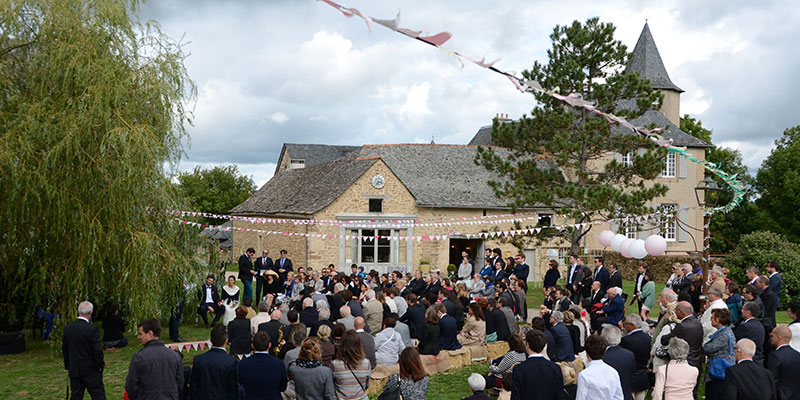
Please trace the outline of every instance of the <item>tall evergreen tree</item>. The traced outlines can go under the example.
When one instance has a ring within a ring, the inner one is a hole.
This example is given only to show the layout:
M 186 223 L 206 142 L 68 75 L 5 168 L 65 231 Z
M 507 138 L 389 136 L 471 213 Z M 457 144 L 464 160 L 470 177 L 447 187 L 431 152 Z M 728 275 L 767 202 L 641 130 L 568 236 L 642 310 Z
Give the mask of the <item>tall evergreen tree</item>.
M 665 152 L 637 134 L 614 130 L 605 119 L 583 109 L 575 110 L 548 96 L 534 93 L 538 102 L 530 117 L 524 116 L 517 122 L 505 124 L 495 121 L 492 132 L 492 144 L 510 149 L 510 156 L 504 157 L 491 148 L 479 148 L 476 162 L 497 173 L 502 179 L 490 183 L 497 196 L 507 199 L 512 209 L 541 208 L 565 215 L 575 223 L 585 223 L 598 218 L 604 219 L 648 212 L 647 202 L 667 192 L 666 185 L 651 182 L 663 171 Z M 617 114 L 628 119 L 636 118 L 648 109 L 660 107 L 661 95 L 635 73 L 622 73 L 629 56 L 626 46 L 614 38 L 615 27 L 609 23 L 601 23 L 597 17 L 588 19 L 584 24 L 577 21 L 568 26 L 556 26 L 551 34 L 552 48 L 547 51 L 549 60 L 545 65 L 536 61 L 531 69 L 522 73 L 525 78 L 538 81 L 543 87 L 559 91 L 563 94 L 576 93 L 593 102 L 598 110 Z M 537 239 L 560 238 L 570 243 L 573 253 L 579 250 L 581 240 L 593 226 L 562 230 L 543 229 Z M 622 163 L 614 153 L 632 156 L 630 163 Z

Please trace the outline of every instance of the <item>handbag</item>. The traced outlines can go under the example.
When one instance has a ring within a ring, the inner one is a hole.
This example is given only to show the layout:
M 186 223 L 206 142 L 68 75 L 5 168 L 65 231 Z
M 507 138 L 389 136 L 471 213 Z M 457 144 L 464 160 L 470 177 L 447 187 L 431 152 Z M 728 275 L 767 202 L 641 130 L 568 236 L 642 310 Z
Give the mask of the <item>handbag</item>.
M 716 380 L 725 380 L 725 370 L 733 364 L 726 359 L 714 356 L 711 362 L 709 363 L 708 370 L 710 377 Z M 730 354 L 732 348 L 730 335 L 728 333 L 728 341 L 729 349 L 728 354 Z
M 397 382 L 397 386 L 391 386 L 387 385 L 382 393 L 379 395 L 378 400 L 403 400 L 403 396 L 401 390 L 400 379 L 397 373 L 392 376 L 396 378 Z

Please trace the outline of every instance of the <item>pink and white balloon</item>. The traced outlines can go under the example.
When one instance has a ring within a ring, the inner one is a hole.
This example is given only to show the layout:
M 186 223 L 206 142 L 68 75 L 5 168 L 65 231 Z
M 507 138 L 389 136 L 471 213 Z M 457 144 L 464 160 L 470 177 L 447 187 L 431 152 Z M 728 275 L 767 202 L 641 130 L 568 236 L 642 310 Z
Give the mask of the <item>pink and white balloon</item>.
M 619 234 L 615 234 L 617 235 L 614 235 L 610 242 L 610 246 L 616 251 L 620 251 L 620 245 L 621 245 L 623 241 L 627 239 L 625 235 Z
M 630 250 L 630 246 L 634 241 L 635 240 L 626 238 L 620 245 L 620 247 L 619 251 L 624 257 L 629 258 L 631 257 Z
M 614 237 L 615 234 L 610 230 L 603 230 L 598 236 L 598 242 L 604 246 L 610 246 L 611 242 L 611 241 Z
M 629 252 L 632 258 L 637 259 L 642 259 L 649 254 L 648 253 L 645 247 L 645 240 L 638 239 L 631 243 L 629 247 Z
M 659 235 L 652 235 L 647 237 L 644 243 L 645 248 L 647 253 L 652 256 L 660 256 L 665 254 L 667 248 L 667 244 L 666 239 Z

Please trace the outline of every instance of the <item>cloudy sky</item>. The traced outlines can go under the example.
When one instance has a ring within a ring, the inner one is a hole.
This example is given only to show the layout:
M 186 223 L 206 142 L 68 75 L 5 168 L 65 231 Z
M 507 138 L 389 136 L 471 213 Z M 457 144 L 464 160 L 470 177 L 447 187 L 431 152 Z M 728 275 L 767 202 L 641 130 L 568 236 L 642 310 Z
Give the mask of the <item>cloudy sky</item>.
M 219 0 L 151 0 L 138 11 L 142 20 L 156 19 L 166 34 L 186 41 L 187 68 L 198 89 L 186 158 L 180 163 L 180 170 L 217 165 L 236 164 L 260 186 L 271 177 L 283 142 L 345 144 L 431 142 L 464 144 L 499 112 L 515 119 L 534 108 L 533 96 L 519 93 L 506 79 L 469 63 L 462 66 L 455 57 L 376 25 L 369 34 L 362 19 L 346 17 L 320 0 L 223 1 Z M 800 113 L 793 98 L 800 86 L 800 58 L 797 41 L 800 36 L 800 9 L 793 0 L 756 2 L 735 0 L 677 1 L 540 1 L 530 0 L 491 2 L 480 0 L 340 0 L 342 4 L 378 18 L 391 19 L 400 11 L 402 27 L 433 32 L 449 31 L 454 37 L 444 46 L 478 58 L 501 59 L 495 66 L 512 72 L 530 68 L 534 60 L 545 61 L 552 27 L 596 16 L 617 26 L 616 37 L 632 49 L 647 19 L 671 80 L 686 91 L 682 96 L 681 111 L 701 120 L 714 134 L 715 144 L 742 149 L 745 163 L 755 172 L 784 129 L 800 124 Z

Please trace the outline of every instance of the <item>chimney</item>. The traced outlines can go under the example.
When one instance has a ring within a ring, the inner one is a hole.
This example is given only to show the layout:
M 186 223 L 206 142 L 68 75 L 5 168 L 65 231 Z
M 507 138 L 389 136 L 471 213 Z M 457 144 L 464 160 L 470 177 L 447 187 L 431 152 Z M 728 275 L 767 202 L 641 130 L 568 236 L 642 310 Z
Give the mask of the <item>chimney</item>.
M 511 122 L 511 120 L 508 115 L 506 112 L 506 114 L 502 113 L 497 113 L 495 118 L 499 120 L 498 121 L 505 123 L 506 122 Z

